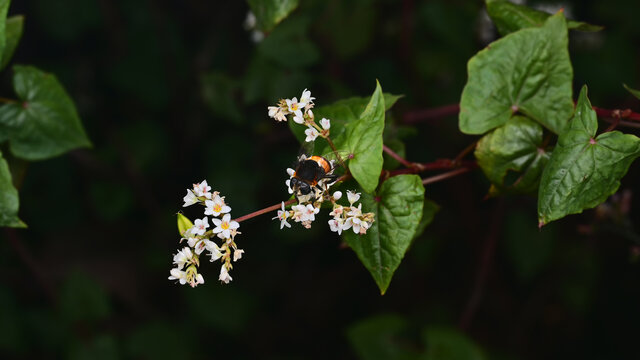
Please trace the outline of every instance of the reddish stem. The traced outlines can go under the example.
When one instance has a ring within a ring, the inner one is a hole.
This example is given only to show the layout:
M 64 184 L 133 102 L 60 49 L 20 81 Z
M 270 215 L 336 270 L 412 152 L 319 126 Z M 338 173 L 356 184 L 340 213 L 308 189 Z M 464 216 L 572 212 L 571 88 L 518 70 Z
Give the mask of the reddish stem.
M 637 121 L 640 121 L 640 113 L 633 112 L 629 109 L 623 109 L 625 110 L 617 109 L 610 110 L 592 106 L 593 110 L 596 112 L 597 116 L 602 117 L 610 118 L 625 119 Z
M 466 167 L 465 168 L 461 168 L 441 174 L 423 179 L 422 181 L 423 185 L 425 185 L 441 181 L 458 175 L 467 172 L 471 170 L 473 168 Z
M 402 157 L 391 149 L 385 145 L 383 143 L 383 151 L 399 162 L 406 167 L 410 168 L 413 167 L 413 164 Z
M 239 223 L 243 221 L 272 211 L 277 210 L 281 208 L 281 203 L 279 203 L 262 209 L 251 213 L 240 217 L 236 219 L 233 220 Z M 285 204 L 283 205 L 287 206 L 296 202 L 296 199 L 291 199 L 283 203 Z

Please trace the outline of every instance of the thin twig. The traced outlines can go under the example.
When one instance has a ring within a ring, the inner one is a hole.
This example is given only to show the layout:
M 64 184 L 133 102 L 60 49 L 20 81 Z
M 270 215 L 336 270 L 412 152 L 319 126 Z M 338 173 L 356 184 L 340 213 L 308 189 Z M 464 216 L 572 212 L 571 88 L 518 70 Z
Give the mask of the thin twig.
M 458 175 L 467 172 L 471 170 L 471 168 L 465 167 L 466 168 L 461 168 L 448 172 L 434 176 L 426 178 L 422 180 L 423 185 L 425 185 L 441 181 Z
M 464 157 L 475 149 L 478 142 L 478 140 L 475 141 L 469 145 L 458 154 L 454 160 L 454 161 L 456 164 L 461 162 Z
M 413 167 L 413 164 L 402 157 L 391 149 L 385 145 L 383 143 L 383 151 L 406 167 L 410 168 Z
M 272 211 L 277 210 L 281 208 L 281 203 L 279 203 L 262 209 L 251 213 L 240 217 L 236 219 L 233 220 L 239 223 L 243 221 Z M 283 203 L 285 204 L 283 205 L 287 206 L 296 202 L 296 199 L 291 199 Z

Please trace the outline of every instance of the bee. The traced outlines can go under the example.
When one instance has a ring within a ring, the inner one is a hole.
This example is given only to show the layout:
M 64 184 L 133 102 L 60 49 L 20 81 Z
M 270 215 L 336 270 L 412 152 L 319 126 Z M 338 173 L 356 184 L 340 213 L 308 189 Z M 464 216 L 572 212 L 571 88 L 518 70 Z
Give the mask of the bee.
M 323 192 L 337 180 L 338 176 L 334 173 L 335 167 L 335 161 L 330 161 L 322 156 L 312 156 L 308 158 L 303 154 L 298 159 L 296 167 L 290 180 L 290 187 L 298 199 L 310 199 L 312 190 Z

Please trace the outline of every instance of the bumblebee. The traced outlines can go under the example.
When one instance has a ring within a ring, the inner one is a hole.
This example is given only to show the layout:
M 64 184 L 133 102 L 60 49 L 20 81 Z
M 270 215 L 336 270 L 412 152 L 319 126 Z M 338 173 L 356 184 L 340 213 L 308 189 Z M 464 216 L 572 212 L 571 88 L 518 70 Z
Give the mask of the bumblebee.
M 300 155 L 295 170 L 290 181 L 290 186 L 297 198 L 308 197 L 312 190 L 318 190 L 321 192 L 325 191 L 331 184 L 337 180 L 338 176 L 334 174 L 335 166 L 334 162 L 328 160 L 324 157 L 315 155 L 308 158 L 304 155 Z

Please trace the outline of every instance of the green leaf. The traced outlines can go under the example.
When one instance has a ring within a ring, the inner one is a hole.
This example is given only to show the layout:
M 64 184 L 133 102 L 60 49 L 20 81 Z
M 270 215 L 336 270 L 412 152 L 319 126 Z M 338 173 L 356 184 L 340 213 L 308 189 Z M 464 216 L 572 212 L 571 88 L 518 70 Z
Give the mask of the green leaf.
M 10 17 L 6 19 L 6 41 L 5 48 L 2 54 L 0 64 L 0 70 L 4 69 L 10 61 L 14 53 L 23 34 L 24 16 L 20 15 Z
M 193 228 L 193 224 L 187 217 L 180 213 L 178 213 L 177 216 L 177 223 L 180 236 L 184 236 L 183 235 L 186 230 Z
M 508 120 L 506 124 L 485 135 L 478 143 L 475 152 L 478 164 L 498 192 L 529 192 L 537 190 L 541 174 L 551 154 L 542 148 L 543 136 L 543 129 L 539 124 L 525 117 L 516 116 Z M 507 181 L 506 176 L 509 171 L 514 171 L 516 176 L 511 183 Z
M 27 226 L 18 217 L 19 201 L 18 192 L 12 182 L 12 176 L 6 160 L 2 157 L 2 153 L 0 151 L 0 227 L 11 227 L 24 228 Z
M 352 154 L 349 164 L 350 173 L 366 192 L 372 193 L 377 186 L 382 168 L 383 162 L 382 150 L 383 146 L 383 138 L 385 111 L 384 99 L 379 82 L 376 82 L 376 88 L 367 106 L 360 116 L 358 120 L 352 123 L 347 131 L 346 149 Z
M 525 29 L 508 35 L 496 41 L 470 59 L 468 63 L 468 81 L 464 88 L 460 103 L 459 126 L 461 131 L 468 134 L 482 134 L 505 123 L 517 111 L 527 115 L 555 133 L 560 134 L 564 131 L 573 110 L 572 91 L 572 82 L 573 72 L 568 51 L 568 40 L 566 22 L 562 14 L 556 14 L 548 19 L 542 27 Z
M 428 327 L 424 332 L 423 337 L 427 350 L 424 359 L 429 360 L 481 360 L 485 358 L 482 352 L 474 342 L 457 330 L 444 327 Z
M 315 43 L 308 36 L 311 20 L 309 17 L 299 16 L 287 20 L 278 27 L 258 45 L 258 53 L 268 59 L 288 69 L 295 68 L 303 68 L 308 67 L 316 63 L 320 60 L 320 51 Z
M 298 5 L 298 0 L 248 0 L 249 6 L 256 17 L 257 27 L 263 31 L 271 31 L 274 27 L 288 16 Z
M 371 274 L 380 289 L 381 295 L 385 293 L 390 283 L 393 274 L 399 265 L 412 240 L 422 218 L 424 199 L 424 188 L 420 177 L 416 175 L 398 175 L 390 178 L 383 182 L 375 195 L 361 194 L 362 212 L 374 212 L 375 220 L 365 235 L 356 235 L 350 230 L 344 231 L 343 238 L 348 245 L 354 250 L 361 261 Z
M 418 226 L 414 235 L 414 239 L 420 236 L 431 223 L 433 220 L 436 214 L 440 209 L 439 205 L 433 201 L 428 199 L 424 199 L 423 212 L 422 218 Z
M 640 99 L 640 90 L 637 90 L 629 87 L 625 84 L 623 84 L 624 88 L 628 91 L 634 96 L 639 99 Z
M 0 126 L 8 128 L 10 143 L 10 149 L 15 156 L 29 160 L 40 160 L 50 158 L 76 148 L 91 146 L 80 121 L 73 102 L 55 76 L 31 66 L 22 66 L 14 65 L 13 87 L 20 101 L 16 103 L 6 104 L 0 107 Z
M 410 326 L 407 320 L 397 315 L 391 314 L 384 314 L 364 319 L 350 326 L 347 330 L 347 337 L 354 351 L 361 360 L 411 359 L 418 359 L 417 347 L 407 342 L 403 337 Z
M 10 4 L 10 0 L 0 0 L 0 57 L 4 57 L 4 54 L 7 43 L 7 36 L 6 32 L 7 28 L 7 15 Z
M 538 205 L 538 216 L 540 226 L 570 214 L 580 213 L 585 209 L 592 208 L 603 202 L 618 189 L 621 179 L 626 173 L 630 165 L 640 154 L 640 139 L 636 136 L 615 131 L 606 132 L 596 137 L 597 125 L 596 115 L 587 96 L 587 87 L 584 85 L 580 94 L 570 129 L 559 137 L 558 143 L 542 176 L 539 190 Z
M 502 0 L 486 0 L 487 11 L 499 32 L 503 36 L 521 29 L 531 27 L 541 27 L 551 14 L 522 5 L 515 4 L 511 2 Z M 604 27 L 581 22 L 568 20 L 567 25 L 569 29 L 587 32 L 596 32 L 602 30 Z

